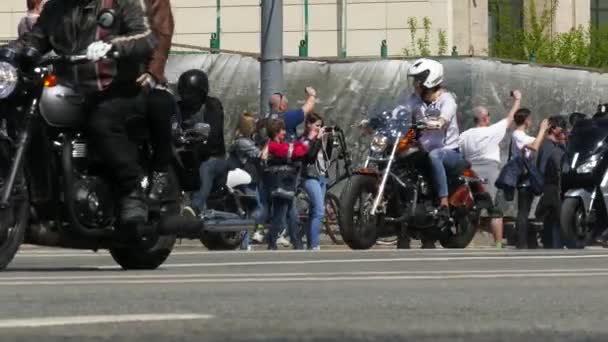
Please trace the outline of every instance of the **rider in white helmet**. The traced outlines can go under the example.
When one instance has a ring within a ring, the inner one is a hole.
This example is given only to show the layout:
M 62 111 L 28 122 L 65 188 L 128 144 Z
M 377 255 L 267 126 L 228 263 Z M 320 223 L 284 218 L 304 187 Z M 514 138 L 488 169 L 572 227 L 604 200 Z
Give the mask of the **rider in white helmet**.
M 406 105 L 413 111 L 416 121 L 423 121 L 427 123 L 428 129 L 420 134 L 419 141 L 424 148 L 429 152 L 435 185 L 438 194 L 440 206 L 440 215 L 449 217 L 448 189 L 446 169 L 455 167 L 462 159 L 459 149 L 459 131 L 456 114 L 457 106 L 454 96 L 442 87 L 444 77 L 442 64 L 434 60 L 428 59 L 419 59 L 412 64 L 408 70 L 408 76 L 413 78 L 414 93 L 409 98 Z M 396 111 L 405 107 L 399 106 Z

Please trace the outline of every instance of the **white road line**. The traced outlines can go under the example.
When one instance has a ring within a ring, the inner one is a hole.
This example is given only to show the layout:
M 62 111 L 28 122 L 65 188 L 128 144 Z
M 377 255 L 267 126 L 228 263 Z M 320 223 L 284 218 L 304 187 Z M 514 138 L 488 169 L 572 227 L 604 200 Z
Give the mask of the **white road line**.
M 142 280 L 175 279 L 214 278 L 249 278 L 254 277 L 258 278 L 269 277 L 324 277 L 347 276 L 391 276 L 400 275 L 404 276 L 415 275 L 456 275 L 479 274 L 554 274 L 559 273 L 568 274 L 589 273 L 608 272 L 608 268 L 586 268 L 582 269 L 523 269 L 503 270 L 499 271 L 493 270 L 440 270 L 418 271 L 365 271 L 343 272 L 300 272 L 244 273 L 223 273 L 211 274 L 207 273 L 185 274 L 170 274 L 166 273 L 144 274 L 135 275 L 131 274 L 124 275 L 120 274 L 110 275 L 64 276 L 32 276 L 0 277 L 0 281 L 6 282 L 13 281 L 34 281 L 87 280 L 129 280 L 133 279 Z
M 597 254 L 595 255 L 529 255 L 479 256 L 447 257 L 421 257 L 399 258 L 381 258 L 359 259 L 342 259 L 310 260 L 295 260 L 273 261 L 220 262 L 200 263 L 167 263 L 160 266 L 163 268 L 184 268 L 207 267 L 244 266 L 304 265 L 327 264 L 364 263 L 393 262 L 411 262 L 422 261 L 426 262 L 449 261 L 467 261 L 510 260 L 546 260 L 569 259 L 603 259 L 608 258 L 608 254 Z M 120 266 L 96 265 L 85 265 L 80 267 L 87 268 L 110 269 L 120 269 Z
M 512 250 L 472 249 L 465 249 L 457 251 L 450 249 L 423 250 L 419 249 L 415 250 L 380 249 L 376 250 L 356 251 L 348 249 L 342 249 L 338 250 L 323 250 L 314 252 L 289 250 L 271 251 L 260 250 L 251 252 L 235 251 L 176 251 L 172 252 L 171 256 L 208 255 L 250 255 L 271 254 L 275 255 L 280 254 L 309 254 L 313 255 L 326 254 L 359 254 L 363 255 L 368 254 L 387 254 L 391 253 L 400 254 L 418 254 L 427 256 L 436 255 L 446 256 L 451 255 L 487 255 L 508 254 L 519 255 L 523 254 L 552 255 L 568 253 L 575 253 L 567 251 L 544 251 L 540 252 Z M 44 251 L 20 251 L 17 257 L 37 258 L 54 257 L 89 257 L 110 256 L 109 252 L 105 250 L 101 250 L 97 252 L 75 252 L 71 250 L 66 250 L 50 251 L 46 250 Z M 599 254 L 595 249 L 593 254 Z
M 131 314 L 129 315 L 92 315 L 88 316 L 84 315 L 76 316 L 54 317 L 19 319 L 12 319 L 0 320 L 0 328 L 31 328 L 55 326 L 84 325 L 110 323 L 148 322 L 159 321 L 192 320 L 205 320 L 213 318 L 213 316 L 204 314 Z
M 246 278 L 188 279 L 154 279 L 144 280 L 140 279 L 136 280 L 106 280 L 58 281 L 23 282 L 25 281 L 8 282 L 0 281 L 0 286 L 43 286 L 94 285 L 129 285 L 133 284 L 140 285 L 177 284 L 227 283 L 269 283 L 302 282 L 366 281 L 423 280 L 454 280 L 487 279 L 521 279 L 544 278 L 570 278 L 593 277 L 608 277 L 608 272 L 589 272 L 585 273 L 575 273 L 509 274 L 500 273 L 490 274 L 436 275 L 402 276 L 353 276 L 331 277 L 268 277 L 260 278 L 256 277 Z

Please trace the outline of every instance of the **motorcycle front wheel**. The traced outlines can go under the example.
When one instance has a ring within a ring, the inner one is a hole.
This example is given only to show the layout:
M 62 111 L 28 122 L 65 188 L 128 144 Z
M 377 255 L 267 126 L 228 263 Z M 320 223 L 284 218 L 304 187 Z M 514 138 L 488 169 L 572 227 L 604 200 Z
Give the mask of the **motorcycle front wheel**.
M 22 178 L 18 177 L 12 194 L 9 200 L 9 206 L 5 208 L 0 209 L 0 270 L 4 269 L 8 266 L 15 256 L 24 240 L 29 223 L 30 206 L 29 205 L 28 191 Z M 4 142 L 0 146 L 0 193 L 2 193 L 6 185 L 5 182 L 9 175 L 12 157 L 10 145 Z
M 372 176 L 360 175 L 355 175 L 349 181 L 345 189 L 339 202 L 339 213 L 338 217 L 340 232 L 345 243 L 352 249 L 369 249 L 375 245 L 378 237 L 378 229 L 376 217 L 369 214 L 373 204 L 374 197 L 377 191 L 377 178 Z

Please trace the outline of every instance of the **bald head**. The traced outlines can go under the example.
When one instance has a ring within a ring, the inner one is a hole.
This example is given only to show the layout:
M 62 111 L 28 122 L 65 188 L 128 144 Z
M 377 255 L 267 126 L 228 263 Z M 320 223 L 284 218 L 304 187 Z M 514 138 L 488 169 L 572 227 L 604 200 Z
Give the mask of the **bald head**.
M 285 112 L 287 108 L 287 99 L 285 96 L 278 93 L 277 93 L 270 95 L 269 102 L 269 106 L 271 107 L 272 111 L 280 113 Z
M 473 109 L 474 120 L 478 127 L 485 127 L 490 125 L 490 119 L 489 112 L 487 108 L 482 106 L 478 106 Z

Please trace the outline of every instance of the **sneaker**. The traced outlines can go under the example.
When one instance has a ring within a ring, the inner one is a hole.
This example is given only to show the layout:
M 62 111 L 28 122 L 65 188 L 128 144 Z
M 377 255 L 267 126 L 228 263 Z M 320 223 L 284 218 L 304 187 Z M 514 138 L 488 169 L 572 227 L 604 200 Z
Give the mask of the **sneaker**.
M 314 251 L 320 251 L 321 250 L 320 246 L 315 246 L 317 247 L 312 247 L 311 250 Z
M 194 217 L 197 216 L 195 210 L 191 207 L 189 206 L 185 206 L 182 210 L 181 214 L 184 216 L 190 217 Z
M 283 236 L 280 236 L 277 240 L 277 245 L 280 245 L 284 247 L 290 247 L 291 245 L 290 241 Z
M 163 197 L 167 190 L 169 183 L 169 172 L 158 172 L 154 171 L 151 178 L 152 180 L 151 185 L 148 197 L 151 201 L 159 201 L 163 199 Z
M 264 235 L 259 231 L 255 231 L 252 237 L 252 241 L 254 241 L 258 243 L 263 243 L 264 241 Z

